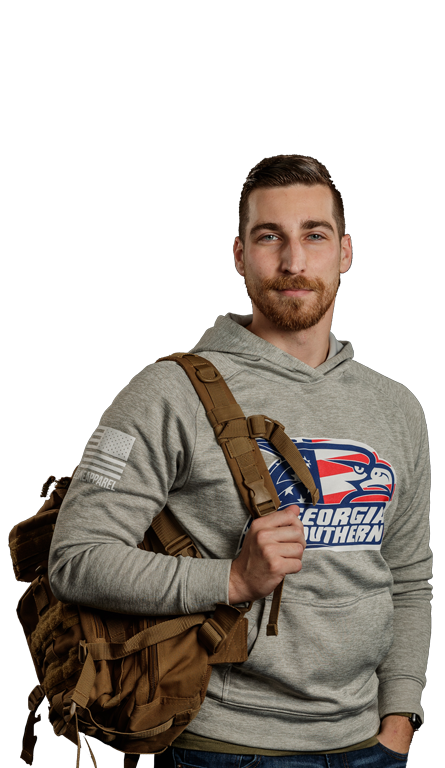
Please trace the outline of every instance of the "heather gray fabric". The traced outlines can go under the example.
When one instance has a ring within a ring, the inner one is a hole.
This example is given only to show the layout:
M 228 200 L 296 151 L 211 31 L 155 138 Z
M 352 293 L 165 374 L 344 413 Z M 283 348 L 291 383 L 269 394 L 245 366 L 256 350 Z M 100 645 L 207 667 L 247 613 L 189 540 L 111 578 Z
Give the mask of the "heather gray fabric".
M 308 544 L 300 573 L 286 577 L 277 637 L 265 636 L 271 597 L 255 603 L 249 615 L 249 659 L 245 664 L 214 667 L 206 701 L 188 730 L 200 735 L 245 746 L 292 751 L 326 751 L 362 741 L 377 733 L 380 717 L 391 712 L 413 711 L 424 717 L 420 703 L 429 644 L 431 555 L 428 544 L 429 461 L 425 420 L 417 400 L 405 387 L 353 361 L 352 344 L 330 339 L 330 356 L 315 370 L 246 330 L 251 317 L 221 316 L 192 351 L 210 359 L 221 371 L 246 415 L 263 413 L 280 421 L 301 450 L 320 490 L 320 501 L 314 509 L 296 475 L 291 475 L 268 443 L 258 440 L 284 506 L 299 501 Z M 212 610 L 217 601 L 227 601 L 230 564 L 238 549 L 248 516 L 197 395 L 184 372 L 173 361 L 149 365 L 117 396 L 91 437 L 59 515 L 50 556 L 50 577 L 53 590 L 60 599 L 129 613 L 170 614 Z M 136 549 L 154 515 L 167 504 L 199 547 L 204 559 L 170 558 Z

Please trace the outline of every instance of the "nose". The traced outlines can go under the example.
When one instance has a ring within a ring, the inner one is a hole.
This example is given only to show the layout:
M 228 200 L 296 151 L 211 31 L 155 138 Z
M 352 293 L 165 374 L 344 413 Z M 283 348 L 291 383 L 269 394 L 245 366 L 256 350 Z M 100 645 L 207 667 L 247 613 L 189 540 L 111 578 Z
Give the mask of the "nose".
M 305 271 L 307 265 L 306 262 L 306 255 L 302 245 L 298 239 L 289 239 L 281 251 L 281 267 L 283 271 L 292 274 L 298 274 Z

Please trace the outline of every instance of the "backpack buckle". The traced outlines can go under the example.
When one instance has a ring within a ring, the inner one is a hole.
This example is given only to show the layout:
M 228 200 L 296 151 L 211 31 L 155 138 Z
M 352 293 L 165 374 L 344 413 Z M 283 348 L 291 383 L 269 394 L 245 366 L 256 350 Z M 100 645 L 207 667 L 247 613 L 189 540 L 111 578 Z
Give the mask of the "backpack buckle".
M 209 653 L 209 654 L 213 654 L 217 653 L 226 638 L 226 634 L 223 632 L 221 627 L 211 618 L 203 623 L 198 632 L 199 639 Z
M 173 556 L 182 555 L 186 556 L 188 549 L 193 545 L 190 539 L 187 535 L 183 534 L 175 539 L 171 542 L 165 547 L 167 554 Z
M 268 514 L 276 510 L 276 507 L 270 493 L 266 487 L 262 475 L 259 479 L 249 482 L 244 481 L 244 485 L 250 490 L 251 504 L 254 511 L 260 517 Z

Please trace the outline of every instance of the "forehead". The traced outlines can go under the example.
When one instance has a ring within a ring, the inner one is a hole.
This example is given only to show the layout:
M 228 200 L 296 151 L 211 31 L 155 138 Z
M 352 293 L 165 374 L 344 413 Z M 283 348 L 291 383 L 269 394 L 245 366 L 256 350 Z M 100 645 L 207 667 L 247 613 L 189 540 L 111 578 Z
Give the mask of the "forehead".
M 285 227 L 294 227 L 300 223 L 309 219 L 314 220 L 326 220 L 330 222 L 337 232 L 336 224 L 333 213 L 333 197 L 330 189 L 326 186 L 318 184 L 311 186 L 297 184 L 284 187 L 260 188 L 253 190 L 248 199 L 249 205 L 248 231 L 260 222 L 274 222 Z

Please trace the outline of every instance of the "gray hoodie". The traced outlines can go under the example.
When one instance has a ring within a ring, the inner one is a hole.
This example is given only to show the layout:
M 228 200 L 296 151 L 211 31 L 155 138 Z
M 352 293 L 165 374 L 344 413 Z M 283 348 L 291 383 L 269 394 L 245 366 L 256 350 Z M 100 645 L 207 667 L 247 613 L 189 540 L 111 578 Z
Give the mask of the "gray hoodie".
M 251 317 L 221 316 L 192 351 L 210 359 L 219 369 L 246 415 L 264 414 L 281 422 L 300 450 L 315 479 L 321 497 L 315 508 L 298 478 L 267 440 L 258 440 L 283 506 L 299 503 L 307 542 L 301 573 L 286 576 L 277 637 L 265 636 L 271 597 L 255 602 L 249 614 L 248 659 L 244 664 L 215 666 L 204 705 L 188 730 L 203 736 L 246 746 L 293 751 L 327 751 L 363 741 L 377 733 L 380 717 L 393 712 L 415 712 L 423 718 L 420 697 L 424 684 L 430 632 L 431 556 L 428 541 L 429 463 L 426 425 L 420 404 L 405 387 L 353 361 L 352 344 L 331 339 L 331 355 L 316 370 L 246 330 Z M 216 602 L 227 601 L 230 566 L 240 547 L 250 520 L 200 402 L 187 376 L 173 361 L 149 365 L 115 398 L 89 441 L 59 515 L 50 556 L 50 584 L 59 599 L 127 613 L 171 615 L 214 610 Z M 154 516 L 167 504 L 198 546 L 204 559 L 172 558 L 136 549 Z

